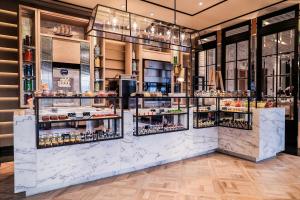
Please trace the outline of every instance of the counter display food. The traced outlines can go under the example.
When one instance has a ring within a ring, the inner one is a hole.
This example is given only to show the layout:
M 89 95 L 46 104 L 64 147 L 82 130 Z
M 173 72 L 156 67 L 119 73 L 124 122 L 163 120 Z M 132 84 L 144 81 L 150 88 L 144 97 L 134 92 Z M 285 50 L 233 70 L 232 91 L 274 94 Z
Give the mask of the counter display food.
M 188 97 L 132 97 L 135 101 L 135 109 L 132 109 L 134 120 L 135 125 L 133 133 L 136 136 L 142 136 L 172 132 L 188 130 L 188 119 L 189 111 L 187 101 L 188 103 Z M 150 107 L 149 109 L 149 104 L 145 104 L 145 101 L 149 100 L 150 98 L 152 102 L 159 104 L 163 101 L 162 106 L 158 107 Z
M 36 121 L 37 147 L 40 148 L 45 148 L 91 142 L 107 140 L 119 139 L 123 138 L 123 111 L 121 107 L 122 98 L 116 97 L 71 97 L 50 96 L 46 97 L 35 97 L 36 116 L 37 122 Z M 106 102 L 108 107 L 93 107 L 94 101 L 100 98 Z

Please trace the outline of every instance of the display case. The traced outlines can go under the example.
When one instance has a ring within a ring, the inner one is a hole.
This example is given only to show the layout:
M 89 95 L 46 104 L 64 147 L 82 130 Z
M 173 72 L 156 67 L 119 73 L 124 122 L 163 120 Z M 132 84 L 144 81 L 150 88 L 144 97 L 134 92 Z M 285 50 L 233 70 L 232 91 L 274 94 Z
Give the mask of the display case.
M 119 139 L 123 138 L 123 116 L 122 101 L 121 97 L 64 97 L 52 96 L 54 97 L 35 97 L 36 132 L 37 149 L 77 144 Z M 105 107 L 96 107 L 92 106 L 95 99 L 105 99 L 106 104 Z
M 218 97 L 218 126 L 219 126 L 242 129 L 251 130 L 252 128 L 252 107 L 255 107 L 255 101 L 252 101 L 251 97 Z
M 219 100 L 215 97 L 195 97 L 194 99 L 193 118 L 193 128 L 205 128 L 217 126 L 218 121 L 218 106 Z
M 205 96 L 201 97 L 194 97 L 193 120 L 193 127 L 197 129 L 198 128 L 205 128 L 219 126 L 234 128 L 249 130 L 253 129 L 252 128 L 252 108 L 256 107 L 261 106 L 262 103 L 257 102 L 250 97 L 231 97 L 209 96 Z M 263 102 L 264 106 L 262 107 L 270 107 L 268 102 Z
M 130 101 L 135 101 L 135 107 L 130 109 L 133 113 L 134 127 L 134 136 L 144 136 L 172 132 L 188 130 L 189 128 L 189 104 L 188 97 L 132 97 Z M 145 104 L 145 100 L 150 100 L 160 106 L 156 106 L 153 104 Z

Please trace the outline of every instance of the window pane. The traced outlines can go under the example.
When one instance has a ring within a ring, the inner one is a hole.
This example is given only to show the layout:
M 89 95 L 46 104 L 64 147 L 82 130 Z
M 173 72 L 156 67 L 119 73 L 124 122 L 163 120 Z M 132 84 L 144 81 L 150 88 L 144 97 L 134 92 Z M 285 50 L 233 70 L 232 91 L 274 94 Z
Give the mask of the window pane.
M 229 62 L 231 63 L 226 63 L 226 79 L 234 79 L 235 77 L 235 62 Z
M 234 80 L 226 80 L 226 91 L 234 91 L 235 90 L 234 87 Z
M 286 31 L 278 33 L 278 49 L 279 53 L 289 52 L 294 51 L 294 30 L 290 30 Z
M 275 75 L 276 61 L 276 56 L 267 56 L 269 57 L 264 57 L 262 62 L 264 71 L 264 75 L 271 76 L 271 75 Z
M 238 78 L 248 78 L 248 61 L 238 61 L 237 64 L 237 72 Z
M 214 74 L 215 72 L 215 65 L 210 65 L 212 66 L 207 66 L 207 74 L 208 72 L 207 77 L 207 81 L 210 81 L 211 74 Z
M 199 52 L 199 66 L 203 67 L 206 66 L 206 51 L 203 51 Z
M 264 95 L 273 96 L 275 96 L 274 91 L 275 91 L 274 88 L 274 81 L 275 81 L 273 77 L 267 77 L 265 80 Z
M 275 54 L 276 52 L 276 34 L 271 34 L 273 35 L 268 35 L 263 37 L 262 42 L 263 47 L 262 50 L 262 54 L 263 56 L 268 55 Z
M 237 43 L 237 59 L 239 60 L 244 59 L 248 59 L 248 42 L 249 44 L 248 40 L 246 41 L 245 41 Z
M 244 91 L 248 89 L 247 85 L 247 81 L 249 80 L 245 79 L 238 79 L 238 90 Z
M 226 45 L 226 62 L 230 61 L 234 61 L 236 58 L 236 44 L 234 43 L 235 44 Z
M 206 64 L 210 65 L 215 64 L 216 57 L 215 56 L 215 49 L 211 49 L 207 51 L 208 55 L 208 60 L 207 61 L 208 63 Z
M 206 73 L 205 72 L 206 67 L 199 67 L 199 76 L 201 76 L 205 77 Z

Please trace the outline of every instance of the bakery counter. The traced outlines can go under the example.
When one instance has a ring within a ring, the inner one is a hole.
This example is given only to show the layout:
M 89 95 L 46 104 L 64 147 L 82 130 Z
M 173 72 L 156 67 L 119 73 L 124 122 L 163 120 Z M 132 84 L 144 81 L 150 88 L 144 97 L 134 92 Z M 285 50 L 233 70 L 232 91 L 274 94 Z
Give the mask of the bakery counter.
M 229 154 L 250 160 L 257 162 L 263 160 L 274 157 L 279 152 L 283 151 L 285 147 L 285 108 L 252 108 L 252 130 L 244 130 L 233 128 L 223 127 L 219 127 L 218 134 L 218 149 L 223 152 Z
M 203 129 L 193 129 L 193 120 L 188 121 L 188 129 L 180 131 L 163 134 L 150 135 L 146 137 L 137 137 L 133 135 L 134 125 L 134 114 L 130 111 L 124 110 L 124 137 L 118 140 L 96 141 L 89 143 L 82 143 L 74 145 L 58 146 L 50 148 L 37 149 L 36 124 L 36 118 L 34 114 L 18 115 L 14 116 L 14 136 L 15 170 L 15 192 L 26 192 L 26 195 L 31 195 L 85 182 L 138 170 L 204 154 L 215 151 L 218 147 L 218 128 L 214 127 Z M 193 115 L 191 108 L 188 116 L 191 120 Z

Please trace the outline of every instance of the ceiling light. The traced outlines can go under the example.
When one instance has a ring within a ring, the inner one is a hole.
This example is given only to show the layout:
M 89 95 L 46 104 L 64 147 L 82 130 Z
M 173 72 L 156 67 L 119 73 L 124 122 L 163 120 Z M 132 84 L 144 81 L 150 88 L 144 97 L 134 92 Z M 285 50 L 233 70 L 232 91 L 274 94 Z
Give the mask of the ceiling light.
M 154 13 L 151 12 L 150 15 L 152 18 L 154 15 Z
M 203 2 L 199 2 L 198 5 L 201 6 L 203 5 Z
M 121 8 L 124 9 L 127 7 L 124 5 L 122 5 Z

